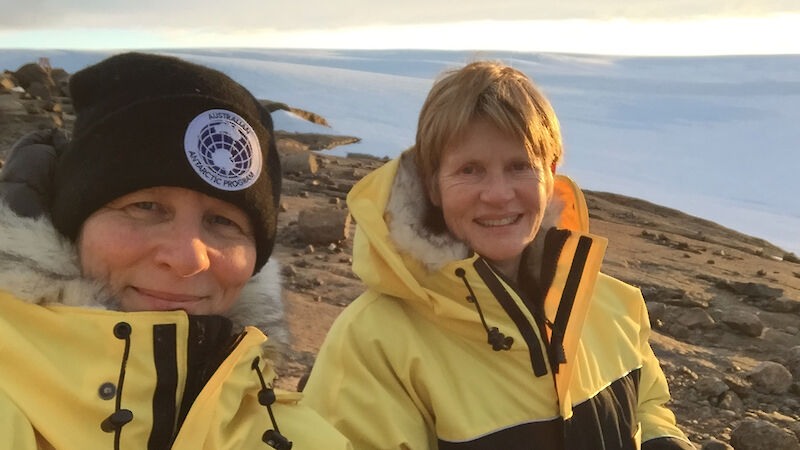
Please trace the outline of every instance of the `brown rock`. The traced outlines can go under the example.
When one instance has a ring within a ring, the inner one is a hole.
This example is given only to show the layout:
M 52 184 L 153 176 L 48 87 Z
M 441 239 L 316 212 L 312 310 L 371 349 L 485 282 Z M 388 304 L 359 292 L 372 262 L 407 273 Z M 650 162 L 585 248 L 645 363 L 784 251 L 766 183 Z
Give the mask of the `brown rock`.
M 747 396 L 752 388 L 751 382 L 737 376 L 731 375 L 726 375 L 724 380 L 731 390 L 740 396 Z
M 715 323 L 712 317 L 702 308 L 698 307 L 690 308 L 679 315 L 678 319 L 678 323 L 690 329 L 703 328 L 709 328 L 713 327 Z
M 667 307 L 664 303 L 658 302 L 649 302 L 649 300 L 646 304 L 647 309 L 651 324 L 657 322 L 655 321 L 663 320 L 667 311 Z
M 782 394 L 787 392 L 792 383 L 792 374 L 787 368 L 778 363 L 770 361 L 764 361 L 750 371 L 747 375 L 748 379 L 752 382 L 753 388 L 760 392 L 768 394 Z
M 765 305 L 765 309 L 776 312 L 785 312 L 789 313 L 800 312 L 800 301 L 785 296 L 776 298 L 770 302 Z
M 796 380 L 800 381 L 800 346 L 795 346 L 788 350 L 786 358 L 786 365 Z
M 55 68 L 50 71 L 51 80 L 52 79 L 59 91 L 60 95 L 65 96 L 69 96 L 69 87 L 68 89 L 70 74 L 63 69 L 59 68 Z
M 695 387 L 700 394 L 707 398 L 711 398 L 715 399 L 720 397 L 724 393 L 729 390 L 728 385 L 723 381 L 717 377 L 711 376 L 707 376 L 699 379 L 695 385 Z
M 32 96 L 46 100 L 51 100 L 51 93 L 49 88 L 39 81 L 35 81 L 30 84 L 26 90 Z
M 284 137 L 282 138 L 276 139 L 276 144 L 278 152 L 282 155 L 301 152 L 305 152 L 309 150 L 309 146 L 302 143 L 294 139 Z
M 799 450 L 800 446 L 797 437 L 790 433 L 771 423 L 762 420 L 748 419 L 742 422 L 731 434 L 731 443 L 736 450 Z
M 743 403 L 739 396 L 733 391 L 728 391 L 723 393 L 717 406 L 722 409 L 737 412 L 742 412 L 745 408 Z
M 745 311 L 733 310 L 723 311 L 721 318 L 721 321 L 737 331 L 751 337 L 757 337 L 761 335 L 764 328 L 764 326 L 760 318 L 756 315 Z
M 17 86 L 16 80 L 14 79 L 12 74 L 7 72 L 0 75 L 0 90 L 4 90 L 9 91 L 13 89 L 13 88 Z
M 351 218 L 349 214 L 346 210 L 332 209 L 318 209 L 316 210 L 305 210 L 300 212 L 298 219 L 299 236 L 304 243 L 317 244 L 327 244 L 340 241 L 349 237 L 349 233 Z
M 281 159 L 281 166 L 284 176 L 291 173 L 310 174 L 315 174 L 318 170 L 318 166 L 316 156 L 310 152 L 294 152 L 296 153 L 284 154 Z
M 735 450 L 731 446 L 724 442 L 712 438 L 702 444 L 701 450 Z

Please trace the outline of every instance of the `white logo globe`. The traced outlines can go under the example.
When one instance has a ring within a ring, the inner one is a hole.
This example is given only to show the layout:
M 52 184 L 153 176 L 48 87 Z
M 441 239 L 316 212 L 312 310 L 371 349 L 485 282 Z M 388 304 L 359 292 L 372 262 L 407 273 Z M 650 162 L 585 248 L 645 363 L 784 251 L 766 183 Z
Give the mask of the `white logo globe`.
M 242 117 L 230 111 L 219 109 L 212 109 L 195 116 L 187 128 L 184 140 L 184 150 L 189 163 L 197 174 L 207 183 L 219 189 L 230 191 L 245 189 L 254 184 L 261 174 L 262 164 L 262 155 L 258 139 L 254 130 Z
M 204 162 L 217 176 L 228 179 L 236 179 L 248 172 L 252 164 L 252 158 L 253 152 L 247 138 L 243 133 L 241 127 L 233 123 L 221 119 L 207 124 L 200 132 L 198 148 Z

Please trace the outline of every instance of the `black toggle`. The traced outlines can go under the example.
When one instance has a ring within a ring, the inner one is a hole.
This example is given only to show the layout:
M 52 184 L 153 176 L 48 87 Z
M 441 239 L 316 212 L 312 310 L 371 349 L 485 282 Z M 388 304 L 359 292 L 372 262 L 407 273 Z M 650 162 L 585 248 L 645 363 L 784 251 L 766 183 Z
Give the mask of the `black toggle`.
M 259 379 L 262 388 L 258 394 L 258 399 L 259 403 L 267 408 L 270 420 L 273 428 L 266 431 L 262 437 L 263 442 L 278 450 L 288 450 L 292 448 L 293 443 L 280 433 L 271 405 L 277 400 L 273 389 L 267 386 L 264 379 L 259 366 L 260 361 L 260 357 L 255 357 L 251 364 L 251 369 L 255 371 Z
M 504 350 L 509 350 L 513 343 L 513 338 L 505 335 L 499 331 L 498 327 L 491 327 L 488 331 L 488 343 L 492 346 L 493 350 L 497 351 Z
M 273 389 L 261 389 L 258 394 L 258 399 L 259 403 L 263 406 L 270 406 L 275 402 L 276 398 L 275 394 Z
M 129 337 L 131 333 L 131 325 L 126 322 L 118 322 L 114 327 L 113 332 L 115 336 L 119 339 L 125 339 Z
M 263 442 L 277 450 L 290 450 L 294 444 L 281 434 L 275 430 L 270 429 L 265 432 L 262 437 Z
M 133 414 L 131 410 L 121 408 L 121 400 L 127 361 L 129 355 L 131 342 L 130 336 L 132 332 L 130 324 L 123 322 L 118 322 L 113 329 L 114 336 L 125 342 L 120 369 L 118 382 L 116 388 L 116 394 L 115 411 L 101 423 L 101 429 L 105 432 L 114 432 L 114 449 L 119 450 L 120 446 L 121 432 L 122 427 L 133 420 Z M 110 393 L 109 387 L 114 388 L 113 384 L 106 383 L 100 387 L 100 392 L 101 397 Z
M 101 385 L 98 389 L 98 394 L 102 400 L 109 400 L 113 398 L 116 394 L 116 386 L 110 382 L 106 382 Z
M 133 415 L 132 411 L 125 409 L 121 409 L 114 412 L 101 423 L 101 427 L 102 431 L 107 432 L 112 432 L 116 431 L 120 429 L 125 425 L 133 420 Z
M 509 350 L 513 343 L 513 337 L 506 336 L 496 327 L 488 327 L 477 299 L 466 277 L 465 269 L 461 268 L 457 268 L 455 271 L 455 275 L 462 279 L 469 293 L 466 297 L 467 301 L 474 304 L 479 315 L 482 324 L 487 333 L 487 341 L 492 347 L 493 351 Z

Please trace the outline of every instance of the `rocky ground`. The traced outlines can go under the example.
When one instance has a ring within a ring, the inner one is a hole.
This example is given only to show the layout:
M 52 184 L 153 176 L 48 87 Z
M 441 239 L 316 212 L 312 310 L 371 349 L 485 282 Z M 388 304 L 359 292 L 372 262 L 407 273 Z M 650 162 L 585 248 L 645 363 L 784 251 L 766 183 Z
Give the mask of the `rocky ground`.
M 604 263 L 604 272 L 642 288 L 654 330 L 650 340 L 670 383 L 673 399 L 670 405 L 677 415 L 679 425 L 700 449 L 773 450 L 800 449 L 800 260 L 767 242 L 673 210 L 623 195 L 586 191 L 594 233 L 608 237 L 610 242 Z M 289 322 L 294 338 L 281 385 L 292 388 L 311 365 L 332 321 L 364 288 L 351 271 L 353 225 L 343 201 L 349 189 L 361 177 L 383 164 L 383 160 L 355 154 L 344 159 L 312 151 L 358 141 L 352 137 L 279 133 L 279 146 L 284 162 L 283 195 L 275 256 L 283 263 L 284 287 Z M 58 88 L 64 81 L 43 82 L 49 94 L 34 95 L 12 74 L 5 74 L 0 81 L 0 158 L 17 138 L 31 130 L 59 125 L 69 128 L 73 120 L 69 99 Z M 283 104 L 265 101 L 271 110 L 286 109 L 317 123 L 325 118 Z

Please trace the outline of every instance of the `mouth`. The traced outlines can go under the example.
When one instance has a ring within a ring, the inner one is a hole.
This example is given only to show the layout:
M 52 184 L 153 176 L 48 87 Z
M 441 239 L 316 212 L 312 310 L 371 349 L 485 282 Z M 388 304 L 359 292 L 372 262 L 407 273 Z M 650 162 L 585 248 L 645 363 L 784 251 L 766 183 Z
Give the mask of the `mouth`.
M 516 214 L 508 217 L 493 219 L 475 219 L 474 221 L 479 225 L 485 227 L 499 227 L 511 225 L 516 224 L 522 218 L 522 214 Z
M 174 293 L 163 291 L 142 288 L 133 286 L 133 290 L 143 297 L 148 297 L 159 301 L 179 304 L 196 302 L 201 300 L 206 297 L 186 294 Z

